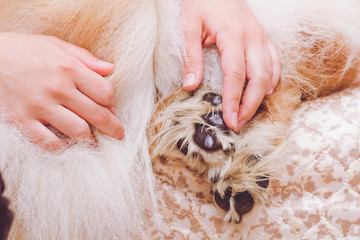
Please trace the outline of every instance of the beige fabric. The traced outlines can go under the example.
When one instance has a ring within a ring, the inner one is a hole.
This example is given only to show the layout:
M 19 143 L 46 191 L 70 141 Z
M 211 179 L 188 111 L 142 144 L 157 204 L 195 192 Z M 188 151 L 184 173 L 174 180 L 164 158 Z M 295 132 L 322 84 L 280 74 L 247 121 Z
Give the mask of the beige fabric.
M 305 103 L 297 110 L 293 118 L 289 142 L 279 180 L 272 181 L 269 188 L 270 198 L 267 204 L 259 208 L 258 212 L 251 212 L 252 216 L 244 219 L 245 224 L 236 225 L 223 222 L 224 212 L 216 208 L 211 197 L 209 185 L 202 178 L 184 167 L 181 161 L 166 161 L 159 160 L 154 162 L 154 167 L 159 185 L 159 206 L 164 218 L 167 231 L 161 232 L 154 230 L 153 234 L 154 238 L 164 236 L 169 239 L 240 239 L 243 231 L 243 239 L 358 239 L 360 235 L 360 88 L 346 90 L 328 97 Z

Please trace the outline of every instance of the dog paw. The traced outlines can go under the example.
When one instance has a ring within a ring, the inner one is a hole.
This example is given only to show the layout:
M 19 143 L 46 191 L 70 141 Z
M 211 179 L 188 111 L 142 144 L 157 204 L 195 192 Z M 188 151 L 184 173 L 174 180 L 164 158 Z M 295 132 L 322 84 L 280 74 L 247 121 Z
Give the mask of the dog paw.
M 233 192 L 232 187 L 228 186 L 225 191 L 221 193 L 217 191 L 214 194 L 214 201 L 220 208 L 226 212 L 225 220 L 229 222 L 234 221 L 234 223 L 240 223 L 243 215 L 247 213 L 253 208 L 254 204 L 254 199 L 248 191 L 238 192 Z
M 242 220 L 243 215 L 251 211 L 256 203 L 256 199 L 253 194 L 254 188 L 255 187 L 257 194 L 259 193 L 259 187 L 261 192 L 265 191 L 265 190 L 269 185 L 269 178 L 266 176 L 260 176 L 255 179 L 256 186 L 254 186 L 248 189 L 244 188 L 238 188 L 239 184 L 233 184 L 236 186 L 232 187 L 231 180 L 225 180 L 224 182 L 218 181 L 219 184 L 215 184 L 211 193 L 213 195 L 214 203 L 221 209 L 226 212 L 224 219 L 228 222 L 233 222 L 239 224 Z M 236 179 L 233 180 L 236 182 Z
M 226 212 L 225 221 L 240 223 L 244 214 L 248 213 L 256 204 L 263 203 L 266 198 L 266 190 L 269 185 L 269 179 L 274 171 L 272 163 L 277 156 L 274 152 L 274 139 L 279 135 L 272 127 L 272 123 L 264 122 L 262 117 L 260 121 L 245 126 L 238 135 L 227 127 L 223 120 L 222 105 L 222 97 L 215 92 L 202 89 L 190 95 L 181 91 L 174 94 L 174 98 L 169 102 L 162 111 L 162 116 L 158 119 L 162 125 L 158 134 L 157 154 L 173 156 L 185 162 L 187 166 L 195 170 L 199 173 L 205 173 L 209 182 L 212 186 L 212 192 L 215 204 Z
M 209 181 L 215 181 L 215 178 L 219 178 L 223 176 L 226 171 L 226 166 L 230 166 L 231 162 L 232 156 L 235 151 L 235 135 L 226 125 L 223 119 L 223 114 L 221 109 L 222 97 L 218 94 L 211 92 L 199 94 L 194 98 L 193 104 L 198 107 L 193 113 L 191 121 L 191 109 L 188 109 L 188 116 L 184 116 L 184 114 L 177 114 L 183 119 L 176 119 L 174 125 L 177 127 L 182 127 L 184 131 L 191 134 L 180 138 L 176 144 L 177 148 L 184 156 L 189 166 L 201 172 L 208 171 Z M 190 120 L 188 123 L 183 120 Z

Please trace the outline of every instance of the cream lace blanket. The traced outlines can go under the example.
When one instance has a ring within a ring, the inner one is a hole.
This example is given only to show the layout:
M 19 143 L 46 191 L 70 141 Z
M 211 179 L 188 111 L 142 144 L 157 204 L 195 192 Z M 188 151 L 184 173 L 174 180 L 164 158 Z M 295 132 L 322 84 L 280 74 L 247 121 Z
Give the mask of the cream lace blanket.
M 280 180 L 271 182 L 269 187 L 270 199 L 268 203 L 260 209 L 246 225 L 239 225 L 224 223 L 223 218 L 224 213 L 216 208 L 209 193 L 210 189 L 207 183 L 184 167 L 181 161 L 165 162 L 157 161 L 154 165 L 160 189 L 159 202 L 160 209 L 164 217 L 167 232 L 153 231 L 154 239 L 162 235 L 169 239 L 250 239 L 358 239 L 360 235 L 360 88 L 346 90 L 334 95 L 303 104 L 295 113 L 291 127 L 290 142 L 286 152 Z

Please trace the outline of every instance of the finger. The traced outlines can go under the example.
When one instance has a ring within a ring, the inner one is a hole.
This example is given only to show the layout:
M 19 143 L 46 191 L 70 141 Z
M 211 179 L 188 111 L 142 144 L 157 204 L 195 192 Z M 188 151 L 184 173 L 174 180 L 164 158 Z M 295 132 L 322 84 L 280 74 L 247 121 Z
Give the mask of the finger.
M 103 76 L 106 76 L 110 74 L 114 71 L 114 64 L 104 61 L 100 60 L 94 56 L 88 51 L 85 49 L 72 44 L 62 40 L 55 37 L 49 36 L 48 39 L 59 47 L 66 52 L 77 59 L 82 63 L 88 68 L 97 73 Z
M 37 145 L 38 145 L 45 149 L 49 151 L 57 151 L 65 148 L 66 144 L 64 140 L 63 140 L 58 137 L 45 126 L 43 124 L 36 120 L 29 120 L 23 123 L 24 130 L 25 128 L 26 130 L 25 134 L 30 140 L 30 141 Z
M 266 43 L 263 49 L 263 51 L 264 57 L 263 55 L 264 61 L 264 68 L 265 66 L 268 70 L 266 72 L 266 69 L 264 74 L 268 73 L 267 74 L 269 75 L 268 84 L 268 88 L 266 92 L 266 95 L 268 95 L 272 93 L 273 91 L 272 83 L 273 73 L 273 64 L 271 55 Z
M 196 89 L 200 84 L 202 80 L 204 68 L 203 67 L 202 44 L 202 24 L 200 18 L 196 16 L 190 14 L 190 16 L 185 16 L 184 19 L 183 29 L 185 41 L 186 55 L 183 78 L 183 85 L 184 89 L 190 91 Z
M 243 53 L 244 51 L 242 47 L 238 42 L 233 40 L 234 39 L 226 38 L 230 41 L 224 42 L 221 38 L 217 40 L 217 45 L 221 55 L 221 64 L 222 70 L 224 74 L 223 91 L 223 114 L 224 120 L 227 126 L 233 130 L 237 131 L 237 119 L 241 96 L 245 80 L 245 66 L 244 57 Z
M 118 139 L 122 139 L 124 134 L 124 128 L 122 124 L 110 111 L 110 110 L 104 107 L 97 104 L 89 98 L 78 91 L 73 92 L 72 100 L 65 102 L 64 105 L 73 112 L 91 124 L 102 132 L 111 137 Z
M 78 76 L 75 76 L 74 80 L 77 88 L 84 94 L 99 104 L 105 106 L 111 110 L 111 112 L 115 113 L 115 109 L 114 92 L 113 88 L 110 82 L 97 74 L 93 72 L 87 70 L 83 68 L 78 68 L 79 72 L 80 72 Z
M 242 102 L 240 106 L 238 120 L 239 118 L 239 121 L 237 127 L 239 130 L 254 116 L 262 101 L 266 93 L 265 88 L 259 88 L 259 85 L 261 85 L 261 81 L 257 81 L 253 80 L 254 81 L 249 81 L 245 90 L 242 98 Z
M 268 43 L 268 49 L 270 53 L 270 56 L 272 60 L 273 73 L 271 83 L 271 87 L 269 93 L 268 91 L 268 95 L 270 93 L 271 94 L 277 85 L 280 79 L 281 71 L 281 62 L 280 57 L 277 50 L 274 45 L 270 40 Z
M 89 126 L 87 122 L 66 108 L 60 105 L 53 105 L 44 117 L 49 124 L 58 130 L 72 139 L 78 140 L 91 139 L 91 131 Z
M 261 48 L 262 44 L 254 44 L 248 48 L 245 55 L 246 57 L 246 68 L 248 83 L 244 92 L 241 102 L 238 119 L 238 123 L 237 128 L 240 129 L 244 126 L 245 123 L 251 119 L 256 112 L 262 101 L 264 97 L 269 90 L 271 85 L 272 74 L 271 59 L 266 57 L 270 53 L 266 53 L 267 49 Z

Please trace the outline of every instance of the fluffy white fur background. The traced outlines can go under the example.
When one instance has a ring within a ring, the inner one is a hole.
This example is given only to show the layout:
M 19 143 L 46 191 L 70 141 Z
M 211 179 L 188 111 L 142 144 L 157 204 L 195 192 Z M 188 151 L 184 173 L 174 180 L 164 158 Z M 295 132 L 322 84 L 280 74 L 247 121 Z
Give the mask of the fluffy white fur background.
M 179 0 L 107 0 L 103 1 L 97 0 L 0 0 L 0 31 L 53 34 L 70 40 L 77 38 L 87 29 L 93 29 L 105 25 L 102 38 L 89 49 L 98 57 L 116 63 L 116 70 L 108 79 L 113 85 L 116 92 L 117 114 L 126 127 L 125 140 L 120 141 L 98 134 L 99 148 L 93 149 L 79 144 L 71 147 L 62 153 L 54 154 L 44 151 L 30 143 L 16 128 L 5 123 L 3 115 L 0 127 L 0 168 L 7 185 L 6 196 L 11 199 L 11 207 L 15 214 L 15 219 L 10 238 L 35 239 L 148 239 L 149 229 L 145 227 L 162 220 L 156 208 L 156 188 L 154 184 L 146 134 L 146 130 L 154 105 L 157 92 L 162 97 L 168 95 L 173 89 L 181 84 L 181 72 L 183 49 L 183 41 L 180 26 L 180 17 L 181 9 Z M 253 0 L 248 2 L 260 21 L 269 32 L 281 55 L 283 79 L 297 77 L 294 67 L 301 59 L 296 58 L 297 54 L 294 49 L 312 44 L 297 38 L 297 33 L 302 30 L 313 31 L 316 38 L 328 38 L 333 28 L 346 36 L 355 56 L 359 54 L 360 36 L 360 28 L 358 24 L 360 13 L 360 3 L 356 0 Z M 216 52 L 211 51 L 206 54 L 206 64 L 205 83 L 220 89 L 222 85 L 222 76 L 219 66 L 219 58 Z M 62 21 L 70 21 L 75 12 L 78 17 L 72 29 L 61 29 Z M 149 222 L 148 214 L 153 217 L 153 223 Z M 61 33 L 66 30 L 67 36 Z M 90 17 L 92 21 L 84 21 Z

